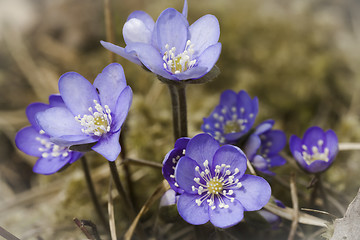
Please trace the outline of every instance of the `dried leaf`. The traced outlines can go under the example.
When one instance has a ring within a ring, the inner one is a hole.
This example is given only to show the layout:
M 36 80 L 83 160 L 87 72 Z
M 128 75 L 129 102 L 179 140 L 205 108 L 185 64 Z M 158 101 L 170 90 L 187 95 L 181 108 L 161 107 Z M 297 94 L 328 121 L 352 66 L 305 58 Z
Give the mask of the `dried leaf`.
M 357 195 L 355 198 L 350 204 L 346 212 L 344 217 L 339 219 L 336 219 L 334 225 L 334 232 L 332 237 L 331 240 L 335 240 L 352 239 L 359 239 L 360 233 L 360 188 Z

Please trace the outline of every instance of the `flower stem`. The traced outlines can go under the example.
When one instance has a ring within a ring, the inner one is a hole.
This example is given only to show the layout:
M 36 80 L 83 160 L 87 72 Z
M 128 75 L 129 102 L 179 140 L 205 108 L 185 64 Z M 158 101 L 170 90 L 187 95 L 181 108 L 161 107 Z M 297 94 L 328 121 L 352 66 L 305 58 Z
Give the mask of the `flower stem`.
M 173 123 L 174 139 L 176 140 L 181 137 L 185 137 L 188 135 L 187 122 L 187 110 L 185 84 L 180 83 L 178 84 L 167 84 L 168 86 L 171 98 L 172 107 L 173 119 Z
M 108 161 L 112 177 L 118 192 L 120 197 L 124 200 L 125 206 L 126 211 L 127 211 L 130 218 L 133 219 L 134 219 L 136 215 L 135 213 L 135 209 L 130 199 L 126 193 L 122 185 L 120 178 L 115 162 Z
M 172 84 L 167 84 L 169 89 L 171 99 L 172 109 L 173 124 L 173 128 L 174 140 L 176 141 L 180 136 L 180 128 L 179 117 L 180 111 L 179 113 L 180 108 L 179 99 L 178 95 L 177 86 L 176 86 Z
M 81 159 L 82 166 L 84 173 L 88 189 L 94 206 L 99 218 L 100 218 L 101 221 L 104 228 L 108 231 L 109 228 L 108 225 L 107 221 L 103 212 L 99 201 L 96 195 L 95 189 L 94 186 L 90 173 L 87 161 L 85 157 L 83 156 Z
M 179 121 L 180 125 L 180 137 L 186 137 L 188 136 L 187 119 L 187 113 L 186 94 L 186 84 L 179 84 L 177 87 L 179 102 L 179 113 L 180 117 Z

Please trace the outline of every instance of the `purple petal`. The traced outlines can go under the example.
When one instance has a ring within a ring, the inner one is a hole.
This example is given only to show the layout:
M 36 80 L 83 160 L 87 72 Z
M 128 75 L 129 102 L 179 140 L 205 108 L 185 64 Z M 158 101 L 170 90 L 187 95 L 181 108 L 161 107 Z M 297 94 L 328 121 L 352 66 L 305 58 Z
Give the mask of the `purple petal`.
M 49 105 L 52 107 L 66 107 L 66 106 L 60 94 L 53 94 L 49 96 Z
M 246 91 L 242 90 L 238 93 L 238 97 L 237 102 L 238 100 L 237 106 L 239 106 L 243 107 L 245 110 L 245 114 L 254 113 L 252 114 L 257 114 L 257 108 L 258 104 L 257 101 L 257 97 L 254 97 L 253 101 Z M 239 116 L 241 114 L 240 109 L 240 107 L 238 109 L 239 113 L 238 111 Z
M 199 166 L 196 162 L 188 157 L 185 156 L 180 158 L 179 162 L 177 164 L 175 171 L 175 178 L 179 186 L 185 191 L 189 193 L 194 193 L 196 192 L 192 190 L 192 186 L 197 185 L 194 180 L 194 177 L 197 177 L 197 172 L 195 171 L 195 167 Z
M 121 93 L 119 97 L 116 102 L 115 111 L 113 114 L 113 118 L 111 126 L 111 131 L 114 132 L 119 130 L 124 122 L 126 118 L 132 103 L 132 95 L 133 97 L 132 89 L 128 85 Z
M 100 154 L 110 161 L 115 161 L 121 151 L 121 147 L 119 142 L 120 132 L 119 130 L 118 132 L 104 136 L 102 137 L 96 145 L 92 147 L 92 149 Z
M 255 134 L 259 135 L 264 133 L 268 131 L 272 128 L 274 124 L 274 120 L 265 120 L 265 121 L 259 124 L 256 128 L 254 134 Z
M 94 86 L 87 80 L 79 74 L 75 72 L 70 72 L 62 75 L 59 80 L 59 90 L 63 100 L 65 104 L 69 109 L 75 116 L 79 114 L 82 115 L 90 113 L 88 108 L 94 106 L 94 100 L 99 101 L 99 97 Z
M 51 137 L 50 140 L 54 143 L 61 146 L 66 146 L 79 145 L 84 144 L 93 143 L 99 140 L 100 137 L 96 136 L 90 136 L 83 134 L 81 135 L 65 135 L 57 137 Z
M 34 128 L 36 131 L 40 131 L 41 129 L 39 125 L 38 127 L 38 123 L 36 120 L 35 115 L 39 112 L 45 111 L 46 110 L 50 108 L 50 106 L 46 104 L 42 103 L 31 103 L 26 109 L 26 114 L 28 119 L 30 123 Z
M 306 166 L 305 170 L 311 173 L 316 173 L 321 172 L 327 169 L 331 164 L 331 162 L 326 162 L 322 160 L 317 160 L 313 162 L 310 165 Z
M 336 134 L 333 130 L 329 130 L 325 133 L 326 137 L 326 147 L 328 147 L 329 151 L 329 158 L 332 159 L 333 159 L 338 152 L 338 139 Z
M 206 67 L 208 70 L 209 71 L 213 68 L 219 57 L 221 52 L 221 47 L 222 47 L 221 43 L 217 43 L 205 49 L 199 57 L 198 56 L 197 62 L 197 66 L 200 67 Z
M 28 127 L 23 128 L 19 131 L 18 132 L 15 137 L 15 143 L 18 148 L 23 152 L 27 154 L 32 156 L 39 157 L 41 156 L 41 151 L 40 153 L 39 148 L 41 148 L 44 146 L 40 143 L 41 142 L 36 140 L 37 137 L 44 138 L 49 138 L 45 135 L 42 135 L 32 127 L 28 125 Z
M 264 141 L 265 141 L 266 149 L 267 147 L 268 151 L 270 156 L 270 153 L 277 153 L 283 149 L 285 147 L 286 143 L 286 137 L 283 131 L 279 130 L 271 130 L 265 134 L 266 138 Z M 271 145 L 269 146 L 266 145 L 269 142 L 271 142 Z
M 144 22 L 137 18 L 132 18 L 126 22 L 123 27 L 123 34 L 124 40 L 127 45 L 131 43 L 135 43 L 137 42 L 151 44 L 152 30 L 148 29 Z
M 148 29 L 152 31 L 154 27 L 155 23 L 153 19 L 150 15 L 143 11 L 135 11 L 131 13 L 127 19 L 127 21 L 134 18 L 141 20 L 145 25 Z
M 245 173 L 247 166 L 247 160 L 245 154 L 237 147 L 230 145 L 224 145 L 217 150 L 214 156 L 213 167 L 213 168 L 217 165 L 221 166 L 223 164 L 230 165 L 230 168 L 228 168 L 233 174 L 236 168 L 240 171 L 236 176 L 236 178 L 241 178 L 244 173 Z
M 295 151 L 301 152 L 302 150 L 302 146 L 301 148 L 302 143 L 300 138 L 295 135 L 292 135 L 290 138 L 289 142 L 289 146 L 292 153 L 294 156 Z
M 165 78 L 173 80 L 177 79 L 170 74 L 170 73 L 165 70 L 163 65 L 164 63 L 163 59 L 158 50 L 157 50 L 152 46 L 148 44 L 138 43 L 134 43 L 127 46 L 126 49 L 127 52 L 135 52 L 138 56 L 138 57 L 142 64 L 152 72 Z
M 138 58 L 136 54 L 137 53 L 130 53 L 126 52 L 124 48 L 118 46 L 108 42 L 102 41 L 100 41 L 101 45 L 105 48 L 114 53 L 119 55 L 124 58 L 138 65 L 142 66 L 142 64 Z
M 83 154 L 79 152 L 74 151 L 70 153 L 71 155 L 71 159 L 69 160 L 69 164 L 70 164 L 74 162 L 79 159 L 79 158 L 83 156 Z
M 228 107 L 229 108 L 233 107 L 231 106 L 236 106 L 237 102 L 237 93 L 232 90 L 226 90 L 224 91 L 223 91 L 220 97 L 220 105 L 223 105 Z
M 252 164 L 256 169 L 260 171 L 264 171 L 264 170 L 268 169 L 268 165 L 267 161 L 263 157 L 259 155 L 255 155 L 253 159 L 251 160 Z
M 245 153 L 249 160 L 252 160 L 256 154 L 261 144 L 261 141 L 258 135 L 252 134 L 247 141 L 245 146 L 244 149 Z
M 103 106 L 108 105 L 111 111 L 115 110 L 116 103 L 118 98 L 120 94 L 127 85 L 123 69 L 121 65 L 117 63 L 112 63 L 103 69 L 102 73 L 98 74 L 95 80 L 93 85 L 96 89 L 100 98 L 101 104 Z
M 218 142 L 210 135 L 205 133 L 201 134 L 199 134 L 192 138 L 189 142 L 186 149 L 185 156 L 186 156 L 196 161 L 202 170 L 204 168 L 203 164 L 207 159 L 209 163 L 209 168 L 211 168 L 213 160 L 214 155 L 220 146 Z
M 206 202 L 205 203 L 203 202 L 199 207 L 196 202 L 195 202 L 198 197 L 199 199 L 199 195 L 195 195 L 186 193 L 183 193 L 179 198 L 177 205 L 178 211 L 180 215 L 184 220 L 193 225 L 200 225 L 205 223 L 209 221 L 209 215 L 208 208 L 209 208 Z
M 172 189 L 168 189 L 170 190 L 167 190 L 161 198 L 159 206 L 161 207 L 165 206 L 174 205 L 176 202 L 176 192 Z
M 318 140 L 325 140 L 326 137 L 324 132 L 320 127 L 314 126 L 315 127 L 310 127 L 305 133 L 303 137 L 303 142 L 310 150 L 312 146 L 318 146 Z
M 175 52 L 175 56 L 183 52 L 185 48 L 186 41 L 188 40 L 188 23 L 185 17 L 180 13 L 176 10 L 172 8 L 168 8 L 162 12 L 156 22 L 155 27 L 155 34 L 157 35 L 158 47 L 162 55 L 168 50 L 164 47 L 168 44 L 170 48 L 174 47 L 176 48 Z
M 271 167 L 275 167 L 284 165 L 286 162 L 286 160 L 282 157 L 278 155 L 277 155 L 275 156 L 274 156 L 270 158 L 271 160 L 270 165 L 271 163 Z
M 76 121 L 73 114 L 66 108 L 57 107 L 53 107 L 43 112 L 36 113 L 36 118 L 40 126 L 46 133 L 52 137 L 59 137 L 65 135 L 84 135 L 81 130 L 81 124 Z
M 174 177 L 171 177 L 171 175 L 175 176 L 175 170 L 174 170 L 177 164 L 177 162 L 183 155 L 183 149 L 185 148 L 175 148 L 173 149 L 167 153 L 163 161 L 162 173 L 164 177 L 168 182 L 172 189 L 179 193 L 183 192 L 184 191 L 177 186 L 175 186 L 175 182 L 176 182 Z M 179 140 L 178 138 L 177 143 Z
M 219 23 L 216 17 L 208 14 L 200 18 L 189 27 L 190 37 L 191 42 L 194 46 L 194 56 L 199 56 L 204 50 L 218 42 L 220 34 L 220 28 Z
M 228 199 L 224 197 L 224 198 L 221 199 L 230 207 L 228 208 L 222 208 L 218 207 L 219 201 L 216 197 L 215 200 L 215 204 L 217 207 L 213 210 L 212 211 L 209 207 L 210 222 L 215 226 L 221 228 L 227 228 L 235 225 L 240 222 L 243 218 L 244 210 L 243 206 L 237 201 L 236 200 L 232 202 Z
M 267 181 L 261 177 L 250 175 L 246 175 L 239 181 L 242 183 L 242 187 L 238 190 L 234 190 L 235 197 L 242 205 L 246 211 L 253 211 L 258 210 L 265 206 L 269 200 L 271 195 L 271 188 Z
M 205 67 L 203 67 L 197 66 L 183 72 L 179 73 L 173 75 L 173 77 L 177 78 L 178 80 L 182 80 L 197 79 L 205 75 L 209 70 Z
M 57 157 L 39 158 L 38 160 L 35 164 L 33 168 L 33 171 L 36 173 L 41 174 L 48 175 L 52 174 L 56 172 L 62 168 L 67 164 L 68 164 L 71 157 L 69 155 L 66 157 Z
M 174 148 L 185 149 L 190 139 L 191 138 L 186 137 L 182 137 L 182 138 L 177 139 L 175 143 Z

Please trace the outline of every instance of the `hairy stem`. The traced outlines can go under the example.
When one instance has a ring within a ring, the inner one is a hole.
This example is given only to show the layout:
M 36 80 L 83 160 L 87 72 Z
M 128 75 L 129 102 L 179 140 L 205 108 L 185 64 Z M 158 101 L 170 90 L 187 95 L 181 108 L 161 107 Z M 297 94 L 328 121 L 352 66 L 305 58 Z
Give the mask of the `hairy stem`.
M 112 177 L 119 195 L 123 200 L 125 205 L 125 209 L 128 213 L 129 217 L 132 219 L 134 219 L 136 215 L 135 213 L 135 209 L 130 199 L 126 193 L 122 185 L 120 178 L 115 162 L 108 161 Z
M 180 133 L 180 137 L 186 137 L 188 136 L 187 117 L 187 113 L 186 94 L 186 85 L 184 84 L 178 84 L 177 87 L 179 102 L 179 115 Z
M 173 124 L 173 128 L 174 140 L 176 141 L 180 136 L 180 117 L 179 119 L 180 109 L 179 97 L 178 95 L 177 86 L 176 86 L 172 84 L 167 84 L 169 89 L 171 99 L 172 109 Z
M 83 156 L 81 159 L 82 166 L 85 177 L 85 178 L 90 195 L 91 198 L 95 209 L 98 216 L 99 217 L 104 228 L 107 230 L 109 229 L 103 210 L 102 211 L 101 206 L 96 194 L 94 186 L 90 173 L 87 161 L 85 157 Z

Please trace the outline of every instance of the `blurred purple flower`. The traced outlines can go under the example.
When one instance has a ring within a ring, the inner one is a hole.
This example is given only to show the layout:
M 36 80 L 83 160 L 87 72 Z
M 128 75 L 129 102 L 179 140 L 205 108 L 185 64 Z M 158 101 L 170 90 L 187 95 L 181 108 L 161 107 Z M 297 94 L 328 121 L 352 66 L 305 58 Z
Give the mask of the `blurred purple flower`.
M 107 49 L 139 65 L 144 66 L 152 72 L 166 79 L 173 80 L 180 80 L 197 79 L 203 76 L 213 68 L 219 57 L 221 50 L 221 43 L 218 42 L 220 34 L 220 30 L 219 23 L 216 17 L 212 15 L 206 15 L 202 17 L 190 26 L 187 20 L 187 1 L 185 1 L 182 14 L 172 8 L 168 8 L 162 12 L 156 22 L 146 13 L 142 11 L 136 11 L 130 14 L 123 28 L 123 35 L 126 45 L 125 49 L 108 42 L 101 41 L 101 44 Z
M 274 120 L 266 120 L 257 126 L 254 132 L 250 136 L 247 141 L 244 148 L 245 153 L 249 160 L 257 170 L 263 173 L 271 175 L 275 175 L 275 173 L 271 172 L 270 168 L 283 165 L 286 163 L 286 160 L 278 154 L 285 146 L 287 141 L 286 136 L 283 131 L 279 130 L 271 130 L 274 124 Z
M 215 107 L 215 108 L 208 118 L 204 118 L 204 122 L 201 128 L 204 132 L 211 134 L 221 144 L 234 143 L 238 140 L 249 131 L 254 123 L 256 117 L 258 112 L 258 100 L 255 96 L 252 100 L 249 95 L 243 90 L 238 93 L 231 90 L 226 90 L 221 94 L 220 101 L 219 105 Z
M 163 165 L 162 172 L 164 177 L 168 182 L 171 188 L 177 193 L 181 194 L 183 191 L 176 182 L 175 177 L 175 169 L 178 162 L 181 157 L 185 155 L 185 150 L 190 138 L 184 137 L 178 139 L 175 144 L 174 149 L 173 149 L 167 153 L 163 161 Z
M 295 159 L 300 166 L 306 171 L 310 173 L 317 173 L 325 171 L 333 162 L 338 152 L 338 140 L 336 135 L 333 130 L 324 131 L 319 127 L 315 126 L 309 128 L 305 133 L 302 139 L 294 135 L 290 138 L 289 146 L 290 144 L 290 149 Z
M 205 133 L 194 136 L 189 142 L 186 147 L 185 156 L 181 157 L 177 165 L 175 172 L 176 181 L 185 192 L 179 196 L 177 205 L 178 211 L 181 217 L 190 224 L 197 225 L 203 224 L 209 221 L 216 227 L 225 228 L 230 227 L 240 222 L 243 218 L 244 211 L 253 211 L 261 209 L 269 200 L 271 193 L 270 185 L 263 178 L 256 176 L 244 174 L 246 170 L 246 156 L 238 147 L 230 145 L 220 146 L 218 142 L 210 135 Z
M 59 92 L 66 106 L 59 106 L 47 109 L 35 115 L 40 126 L 51 138 L 50 140 L 61 146 L 68 146 L 88 144 L 93 143 L 91 149 L 99 153 L 110 161 L 114 161 L 122 149 L 119 143 L 119 138 L 121 127 L 128 113 L 132 100 L 132 90 L 127 84 L 122 66 L 116 63 L 112 63 L 105 68 L 96 78 L 93 85 L 81 75 L 75 72 L 66 73 L 59 78 Z
M 34 156 L 39 158 L 33 168 L 33 172 L 46 175 L 52 174 L 62 169 L 65 165 L 73 163 L 83 155 L 80 152 L 72 151 L 65 147 L 52 143 L 49 136 L 40 127 L 35 119 L 35 115 L 39 112 L 49 109 L 56 106 L 64 106 L 64 103 L 59 95 L 51 95 L 49 99 L 50 104 L 38 103 L 33 103 L 28 106 L 26 110 L 27 117 L 31 125 L 20 130 L 15 137 L 15 141 L 16 145 L 20 150 L 29 155 Z
M 262 210 L 264 209 L 258 211 L 258 212 L 271 226 L 271 227 L 273 230 L 278 228 L 282 221 L 281 217 L 266 210 Z M 275 199 L 274 201 L 277 206 L 282 208 L 286 208 L 284 204 L 279 200 L 277 200 Z

